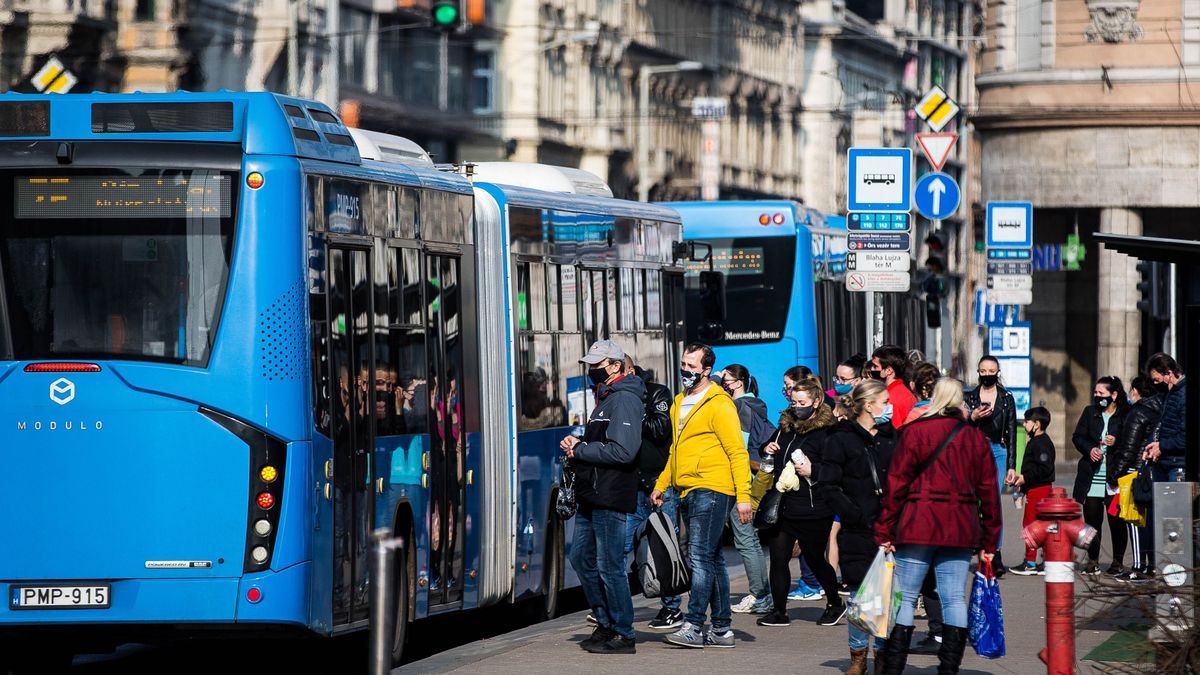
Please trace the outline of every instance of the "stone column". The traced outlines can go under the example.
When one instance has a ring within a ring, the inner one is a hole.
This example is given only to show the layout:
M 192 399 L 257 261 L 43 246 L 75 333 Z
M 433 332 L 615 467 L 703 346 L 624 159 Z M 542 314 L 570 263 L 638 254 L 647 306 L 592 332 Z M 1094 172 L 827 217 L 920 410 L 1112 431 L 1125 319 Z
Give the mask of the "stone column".
M 1098 353 L 1096 378 L 1114 374 L 1127 384 L 1139 371 L 1138 357 L 1141 335 L 1141 322 L 1136 304 L 1138 299 L 1136 259 L 1100 246 L 1099 254 L 1098 299 Z M 1100 212 L 1100 232 L 1140 236 L 1143 228 L 1141 214 L 1135 210 L 1123 208 L 1105 208 Z

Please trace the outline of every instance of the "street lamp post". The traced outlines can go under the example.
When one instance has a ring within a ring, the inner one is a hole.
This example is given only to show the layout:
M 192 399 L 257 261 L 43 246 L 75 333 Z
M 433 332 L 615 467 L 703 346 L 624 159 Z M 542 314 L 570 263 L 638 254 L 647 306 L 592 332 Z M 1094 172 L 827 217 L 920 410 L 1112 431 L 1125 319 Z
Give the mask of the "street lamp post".
M 643 65 L 639 70 L 639 116 L 638 139 L 638 200 L 644 202 L 648 201 L 651 182 L 648 177 L 649 167 L 649 95 L 650 91 L 649 84 L 650 78 L 656 75 L 677 72 L 696 71 L 704 69 L 703 63 L 695 61 L 682 61 L 675 64 L 665 65 Z

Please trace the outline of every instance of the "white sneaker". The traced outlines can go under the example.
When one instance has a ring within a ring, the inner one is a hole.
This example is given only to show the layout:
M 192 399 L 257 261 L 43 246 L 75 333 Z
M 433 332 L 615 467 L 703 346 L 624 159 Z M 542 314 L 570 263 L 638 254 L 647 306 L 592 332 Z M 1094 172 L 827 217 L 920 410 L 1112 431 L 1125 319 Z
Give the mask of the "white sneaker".
M 751 613 L 755 604 L 759 600 L 755 596 L 748 594 L 740 601 L 731 607 L 733 613 Z

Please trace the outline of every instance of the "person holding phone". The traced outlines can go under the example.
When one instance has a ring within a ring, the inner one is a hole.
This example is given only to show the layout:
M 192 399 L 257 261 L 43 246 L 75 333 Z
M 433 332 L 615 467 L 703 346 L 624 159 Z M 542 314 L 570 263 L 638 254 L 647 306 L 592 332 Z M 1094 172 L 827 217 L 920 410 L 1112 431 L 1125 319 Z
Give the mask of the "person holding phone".
M 977 370 L 979 386 L 965 393 L 964 398 L 969 423 L 984 433 L 991 446 L 996 466 L 998 487 L 1002 495 L 1005 485 L 1012 485 L 1016 478 L 1016 432 L 1017 418 L 1015 401 L 1012 395 L 1000 382 L 1000 366 L 997 357 L 987 355 L 979 360 Z M 1006 571 L 998 543 L 993 569 L 997 578 L 1002 577 Z

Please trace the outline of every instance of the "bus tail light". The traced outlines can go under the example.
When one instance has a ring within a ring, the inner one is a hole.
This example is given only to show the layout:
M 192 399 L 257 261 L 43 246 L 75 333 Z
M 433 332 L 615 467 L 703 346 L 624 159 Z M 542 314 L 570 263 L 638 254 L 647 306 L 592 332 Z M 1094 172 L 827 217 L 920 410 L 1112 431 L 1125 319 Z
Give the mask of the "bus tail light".
M 246 597 L 251 604 L 256 604 L 262 600 L 263 594 L 261 590 L 257 587 L 252 587 L 247 590 Z
M 759 217 L 759 224 L 765 226 L 770 224 L 770 214 L 761 214 Z
M 262 572 L 270 567 L 278 533 L 286 478 L 286 463 L 287 447 L 285 443 L 236 419 L 209 409 L 201 408 L 200 412 L 236 436 L 247 445 L 248 491 L 246 534 L 243 567 L 244 573 Z
M 772 222 L 776 225 L 782 225 L 784 222 L 784 215 L 781 213 L 776 213 L 772 218 Z

